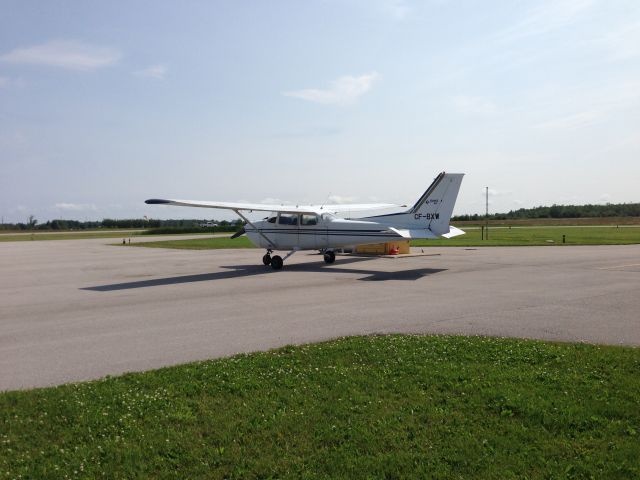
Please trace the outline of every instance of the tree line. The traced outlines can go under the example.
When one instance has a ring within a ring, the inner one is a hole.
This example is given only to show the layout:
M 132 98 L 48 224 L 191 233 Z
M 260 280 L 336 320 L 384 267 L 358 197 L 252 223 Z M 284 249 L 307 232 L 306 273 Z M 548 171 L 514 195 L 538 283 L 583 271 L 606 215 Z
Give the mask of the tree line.
M 206 229 L 200 225 L 211 221 L 219 226 L 213 228 L 218 231 L 233 231 L 241 226 L 243 222 L 239 219 L 232 221 L 215 221 L 200 219 L 171 219 L 167 220 L 149 219 L 104 219 L 100 221 L 84 221 L 61 219 L 50 220 L 44 223 L 39 223 L 32 214 L 25 223 L 0 223 L 0 230 L 85 230 L 106 228 L 111 229 L 174 229 L 191 230 Z M 490 214 L 488 218 L 497 220 L 551 218 L 586 218 L 609 217 L 640 217 L 640 203 L 623 203 L 599 205 L 590 204 L 582 205 L 562 205 L 542 206 L 531 208 L 522 208 L 504 213 L 498 213 Z M 466 214 L 452 217 L 452 221 L 468 221 L 481 220 L 486 217 L 481 214 Z M 212 229 L 208 226 L 207 231 Z
M 592 204 L 580 205 L 562 205 L 542 206 L 531 208 L 522 208 L 504 213 L 489 214 L 489 218 L 498 220 L 517 219 L 556 218 L 586 218 L 609 217 L 636 217 L 640 216 L 640 203 L 623 203 L 621 204 L 614 204 L 596 205 Z M 452 218 L 454 221 L 477 220 L 485 219 L 485 215 L 472 214 L 474 215 L 459 215 Z
M 27 222 L 21 223 L 4 223 L 0 225 L 0 230 L 31 230 L 42 231 L 77 230 L 112 229 L 155 229 L 159 228 L 178 229 L 205 229 L 200 225 L 209 222 L 215 223 L 219 226 L 213 228 L 223 231 L 231 229 L 232 231 L 242 224 L 241 220 L 228 221 L 224 220 L 219 221 L 215 221 L 199 219 L 172 219 L 166 220 L 148 219 L 104 219 L 100 221 L 84 221 L 61 219 L 55 219 L 40 224 L 33 216 L 30 216 Z M 208 226 L 207 230 L 212 229 Z

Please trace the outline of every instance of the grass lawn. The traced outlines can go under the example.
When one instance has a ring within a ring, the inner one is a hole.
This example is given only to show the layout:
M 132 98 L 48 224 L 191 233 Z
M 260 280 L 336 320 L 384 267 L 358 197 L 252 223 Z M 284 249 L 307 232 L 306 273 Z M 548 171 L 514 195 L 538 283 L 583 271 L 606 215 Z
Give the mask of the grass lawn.
M 595 245 L 618 244 L 640 244 L 640 227 L 592 226 L 548 226 L 538 227 L 494 227 L 489 229 L 489 240 L 481 240 L 481 229 L 468 229 L 464 235 L 450 239 L 424 240 L 411 241 L 413 246 L 515 246 L 538 245 L 562 245 L 563 234 L 567 245 Z
M 58 233 L 52 232 L 35 232 L 31 234 L 0 233 L 0 242 L 7 242 L 39 240 L 65 240 L 82 239 L 105 238 L 115 238 L 124 239 L 136 236 L 142 236 L 149 237 L 158 233 L 147 230 L 130 230 L 128 231 L 88 231 L 62 232 Z M 183 233 L 179 231 L 173 234 L 168 228 L 168 233 L 159 233 L 163 235 L 187 235 L 191 236 L 198 235 L 212 235 L 212 233 Z M 233 233 L 222 233 L 222 235 L 230 235 Z M 219 232 L 214 235 L 220 235 Z
M 32 241 L 47 240 L 60 240 L 81 239 L 104 238 L 126 238 L 141 235 L 144 230 L 137 230 L 135 231 L 125 231 L 121 232 L 113 231 L 88 231 L 62 232 L 58 233 L 50 232 L 37 232 L 21 234 L 4 233 L 0 234 L 0 242 Z
M 640 349 L 474 337 L 392 336 L 351 338 L 191 364 L 60 387 L 0 393 L 0 478 L 464 478 L 505 479 L 588 478 L 627 479 L 640 477 Z
M 254 244 L 250 242 L 246 235 L 232 240 L 228 237 L 214 237 L 180 240 L 172 240 L 145 242 L 139 242 L 127 244 L 128 246 L 159 248 L 191 249 L 194 250 L 217 249 L 246 248 L 255 248 Z
M 636 244 L 640 243 L 640 227 L 634 227 L 596 226 L 592 227 L 548 226 L 546 227 L 515 227 L 511 228 L 499 227 L 491 228 L 489 234 L 489 240 L 481 240 L 481 230 L 474 228 L 469 229 L 465 235 L 449 239 L 425 240 L 415 240 L 411 242 L 411 246 L 510 246 L 543 245 L 562 245 L 562 236 L 565 235 L 566 245 Z M 252 248 L 254 246 L 245 235 L 232 240 L 227 237 L 223 238 L 210 238 L 146 242 L 136 242 L 130 246 L 164 248 L 196 249 Z M 547 241 L 553 239 L 553 243 Z
M 591 217 L 569 218 L 540 218 L 518 219 L 490 219 L 490 225 L 499 226 L 594 226 L 640 225 L 640 217 L 626 216 L 628 217 Z M 463 229 L 469 226 L 477 226 L 484 225 L 484 219 L 460 221 L 452 221 L 451 223 Z

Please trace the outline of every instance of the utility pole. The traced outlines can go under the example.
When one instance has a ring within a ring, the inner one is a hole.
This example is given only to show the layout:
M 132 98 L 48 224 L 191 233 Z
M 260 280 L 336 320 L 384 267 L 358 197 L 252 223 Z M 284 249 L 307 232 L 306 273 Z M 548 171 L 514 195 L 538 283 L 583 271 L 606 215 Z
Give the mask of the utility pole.
M 488 210 L 488 185 L 486 188 L 486 209 L 485 222 L 486 228 L 485 226 L 486 234 L 486 240 L 490 239 L 489 238 L 489 231 L 488 227 L 489 223 Z

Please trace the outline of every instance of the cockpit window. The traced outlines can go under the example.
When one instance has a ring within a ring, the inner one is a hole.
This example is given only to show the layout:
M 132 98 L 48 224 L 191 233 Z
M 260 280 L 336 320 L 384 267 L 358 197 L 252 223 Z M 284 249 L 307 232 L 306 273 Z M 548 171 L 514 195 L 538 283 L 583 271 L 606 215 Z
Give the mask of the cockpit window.
M 298 223 L 298 215 L 294 214 L 280 214 L 278 223 L 281 225 L 297 225 Z
M 318 217 L 317 215 L 309 214 L 304 214 L 302 215 L 301 216 L 301 225 L 306 226 L 317 225 L 318 223 Z
M 276 221 L 276 216 L 272 216 L 271 218 L 270 216 L 267 220 L 268 223 L 275 223 Z

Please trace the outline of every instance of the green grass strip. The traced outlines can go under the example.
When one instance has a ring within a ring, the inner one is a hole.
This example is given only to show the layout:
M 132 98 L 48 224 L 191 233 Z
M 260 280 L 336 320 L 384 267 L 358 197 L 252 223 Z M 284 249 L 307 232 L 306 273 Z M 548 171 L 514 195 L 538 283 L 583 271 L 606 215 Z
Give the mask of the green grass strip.
M 192 364 L 60 387 L 0 394 L 0 478 L 447 478 L 515 479 L 576 478 L 639 479 L 640 473 L 640 349 L 474 337 L 405 336 L 395 335 L 352 338 Z
M 139 242 L 127 244 L 127 246 L 158 248 L 188 249 L 193 250 L 223 249 L 244 248 L 255 248 L 255 245 L 245 236 L 234 239 L 227 237 L 215 237 L 181 240 L 172 240 L 145 242 Z
M 518 246 L 541 245 L 563 245 L 563 234 L 567 245 L 581 245 L 636 244 L 640 243 L 640 228 L 634 227 L 557 227 L 534 227 L 494 228 L 489 230 L 489 240 L 482 240 L 480 229 L 469 229 L 464 235 L 450 239 L 422 240 L 415 240 L 411 242 L 411 246 Z M 228 238 L 208 238 L 185 240 L 177 240 L 131 243 L 132 246 L 202 250 L 208 249 L 247 248 L 255 247 L 245 235 L 232 240 Z
M 518 246 L 541 245 L 563 245 L 563 234 L 567 245 L 601 245 L 634 244 L 640 243 L 640 227 L 620 227 L 612 226 L 604 227 L 596 226 L 592 227 L 588 226 L 573 227 L 569 226 L 549 226 L 547 227 L 519 227 L 507 228 L 503 227 L 489 228 L 489 240 L 482 240 L 482 234 L 480 229 L 468 229 L 464 235 L 450 239 L 422 240 L 412 241 L 412 246 Z
M 72 240 L 89 239 L 112 238 L 128 238 L 141 235 L 142 231 L 117 232 L 112 231 L 106 232 L 95 231 L 83 232 L 65 232 L 61 233 L 43 232 L 36 232 L 29 234 L 0 234 L 0 242 L 38 241 L 49 240 Z

